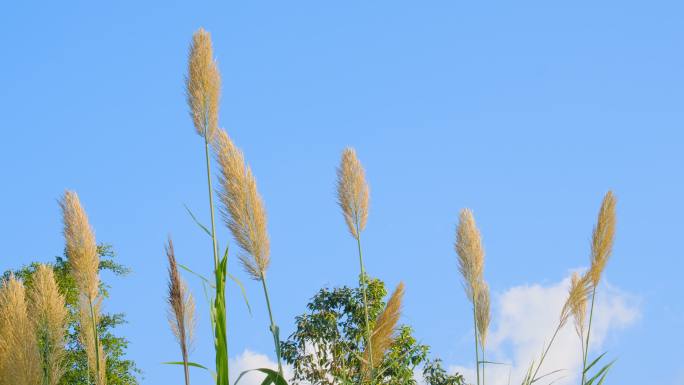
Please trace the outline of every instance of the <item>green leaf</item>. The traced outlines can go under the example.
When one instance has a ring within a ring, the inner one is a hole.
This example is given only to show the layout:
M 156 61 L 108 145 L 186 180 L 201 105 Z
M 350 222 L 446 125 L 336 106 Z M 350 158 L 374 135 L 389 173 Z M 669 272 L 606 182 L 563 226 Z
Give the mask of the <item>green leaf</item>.
M 249 303 L 246 291 L 244 286 L 242 282 L 236 277 L 229 273 L 228 272 L 228 277 L 240 287 L 242 295 L 248 310 L 248 311 L 251 317 L 252 316 L 252 312 L 251 307 Z
M 210 237 L 212 236 L 212 235 L 208 228 L 200 222 L 198 220 L 196 217 L 188 207 L 188 206 L 184 204 L 184 206 L 186 210 L 196 224 Z
M 188 267 L 184 265 L 179 263 L 178 266 L 190 273 L 198 277 L 210 286 L 210 287 L 215 288 L 215 285 L 210 282 L 207 278 L 200 274 L 195 272 Z
M 211 370 L 204 366 L 200 364 L 193 362 L 188 362 L 188 366 L 196 367 L 199 368 L 204 369 L 211 372 Z M 183 366 L 185 364 L 181 361 L 173 361 L 169 362 L 162 362 L 162 364 L 173 365 L 179 365 Z
M 607 352 L 604 352 L 595 359 L 588 365 L 584 371 L 585 376 L 593 366 L 603 357 L 604 357 Z
M 261 385 L 268 385 L 272 384 L 277 385 L 288 385 L 286 380 L 276 371 L 266 368 L 260 368 L 256 369 L 247 370 L 242 372 L 237 379 L 234 384 L 237 385 L 241 378 L 246 374 L 250 372 L 258 371 L 263 373 L 267 375 Z

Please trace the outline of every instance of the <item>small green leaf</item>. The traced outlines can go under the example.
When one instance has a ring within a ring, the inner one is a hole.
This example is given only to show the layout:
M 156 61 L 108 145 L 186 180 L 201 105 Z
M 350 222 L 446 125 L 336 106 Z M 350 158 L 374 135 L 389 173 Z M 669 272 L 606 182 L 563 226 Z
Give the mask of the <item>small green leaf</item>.
M 267 375 L 261 385 L 268 385 L 272 384 L 277 385 L 288 385 L 286 380 L 276 371 L 266 368 L 259 368 L 255 369 L 247 370 L 242 372 L 237 379 L 234 384 L 236 385 L 244 375 L 250 372 L 257 371 L 261 372 Z
M 184 206 L 186 210 L 193 220 L 207 235 L 211 237 L 212 236 L 211 233 L 207 227 L 200 222 L 198 220 L 196 217 L 188 207 L 189 206 L 185 205 Z

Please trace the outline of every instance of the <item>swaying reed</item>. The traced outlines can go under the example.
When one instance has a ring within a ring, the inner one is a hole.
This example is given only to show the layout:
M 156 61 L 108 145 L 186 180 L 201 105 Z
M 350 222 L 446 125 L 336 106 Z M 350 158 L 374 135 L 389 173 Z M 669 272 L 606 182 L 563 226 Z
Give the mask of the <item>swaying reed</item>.
M 398 321 L 400 317 L 405 286 L 402 281 L 395 289 L 387 303 L 383 311 L 376 320 L 373 330 L 370 344 L 366 348 L 364 353 L 363 372 L 364 376 L 369 376 L 382 362 L 384 355 L 393 343 Z
M 29 313 L 31 317 L 37 340 L 42 371 L 43 385 L 54 385 L 58 384 L 65 370 L 64 366 L 67 319 L 67 311 L 64 296 L 59 293 L 52 268 L 46 265 L 40 264 L 35 272 L 32 285 L 28 293 L 29 297 Z
M 353 148 L 346 148 L 343 152 L 337 172 L 337 182 L 338 202 L 351 235 L 357 240 L 360 270 L 360 282 L 364 303 L 364 309 L 366 338 L 365 343 L 369 352 L 369 363 L 371 368 L 375 367 L 374 360 L 373 347 L 371 341 L 371 330 L 369 316 L 369 306 L 367 298 L 367 280 L 363 258 L 360 237 L 361 233 L 365 228 L 367 222 L 369 207 L 369 188 L 365 176 L 365 171 Z
M 0 288 L 0 358 L 0 385 L 41 384 L 42 377 L 40 356 L 34 328 L 29 316 L 25 287 L 16 277 L 10 275 L 9 280 L 5 280 Z
M 63 213 L 64 233 L 66 244 L 66 251 L 72 273 L 79 291 L 80 339 L 87 353 L 89 366 L 97 385 L 106 385 L 105 357 L 102 346 L 100 344 L 97 328 L 99 320 L 99 310 L 102 299 L 99 295 L 99 258 L 94 234 L 90 225 L 86 214 L 76 193 L 72 191 L 66 191 L 60 203 Z
M 214 332 L 215 361 L 216 369 L 216 385 L 229 385 L 229 376 L 226 303 L 225 302 L 225 282 L 227 274 L 227 259 L 220 260 L 216 232 L 210 158 L 209 151 L 210 144 L 213 140 L 218 129 L 218 111 L 221 82 L 218 66 L 214 58 L 210 34 L 201 28 L 194 33 L 188 56 L 188 72 L 186 78 L 186 95 L 191 117 L 197 133 L 203 138 L 204 147 L 211 227 L 212 248 L 214 264 L 215 286 L 215 294 L 212 302 L 211 319 Z
M 590 289 L 590 283 L 586 278 L 586 276 L 580 276 L 580 273 L 574 272 L 571 279 L 571 284 L 569 292 L 569 297 L 567 302 L 574 319 L 574 324 L 575 330 L 583 344 L 584 343 L 583 339 L 587 312 L 587 300 Z
M 166 247 L 166 252 L 169 264 L 168 302 L 169 308 L 167 316 L 170 327 L 180 347 L 181 351 L 184 368 L 185 381 L 186 385 L 190 385 L 189 368 L 189 351 L 192 345 L 194 337 L 195 321 L 195 302 L 185 283 L 180 276 L 174 251 L 172 240 L 169 238 Z
M 586 279 L 590 281 L 591 289 L 591 302 L 586 337 L 583 347 L 583 359 L 582 385 L 585 384 L 591 329 L 593 318 L 596 290 L 608 260 L 612 252 L 616 225 L 616 216 L 615 212 L 616 204 L 616 199 L 612 191 L 608 191 L 604 197 L 592 235 L 591 252 L 591 265 L 587 273 Z
M 463 209 L 460 214 L 459 221 L 456 232 L 456 236 L 455 249 L 458 256 L 459 270 L 462 276 L 464 289 L 468 298 L 473 303 L 473 315 L 475 342 L 476 370 L 477 385 L 480 385 L 480 357 L 478 344 L 482 344 L 484 350 L 484 342 L 486 339 L 486 327 L 489 323 L 489 296 L 488 289 L 483 279 L 484 265 L 484 249 L 482 245 L 481 236 L 476 224 L 472 211 L 468 209 Z M 486 309 L 479 309 L 479 300 L 486 301 Z M 478 325 L 478 318 L 481 318 L 487 325 Z M 485 291 L 487 294 L 480 294 Z
M 273 336 L 279 374 L 284 378 L 281 359 L 279 330 L 274 320 L 269 297 L 266 280 L 266 274 L 270 261 L 270 245 L 267 230 L 267 221 L 266 212 L 263 201 L 257 190 L 256 181 L 249 166 L 245 164 L 244 157 L 241 151 L 237 148 L 224 130 L 218 130 L 214 144 L 217 161 L 220 167 L 220 178 L 221 189 L 219 196 L 222 203 L 222 215 L 236 242 L 243 252 L 239 257 L 245 270 L 253 279 L 262 283 L 265 298 L 271 324 L 270 329 Z

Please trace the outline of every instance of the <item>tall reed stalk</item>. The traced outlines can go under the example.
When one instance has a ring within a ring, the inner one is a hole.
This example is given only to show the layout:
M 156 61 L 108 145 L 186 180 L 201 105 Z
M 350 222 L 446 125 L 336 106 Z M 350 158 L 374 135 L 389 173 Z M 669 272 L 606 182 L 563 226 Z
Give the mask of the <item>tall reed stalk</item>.
M 478 326 L 478 301 L 481 292 L 485 286 L 483 277 L 484 267 L 484 249 L 482 245 L 480 232 L 477 227 L 472 213 L 469 209 L 465 209 L 460 212 L 459 222 L 456 232 L 456 236 L 455 249 L 458 256 L 459 270 L 462 276 L 462 282 L 468 299 L 472 302 L 473 308 L 473 320 L 475 348 L 475 357 L 477 385 L 480 385 L 480 363 L 479 345 L 485 340 L 480 338 L 482 326 Z M 480 317 L 484 322 L 484 318 L 485 312 Z
M 584 385 L 587 378 L 587 365 L 590 342 L 590 337 L 594 311 L 594 307 L 596 295 L 596 291 L 607 262 L 611 254 L 614 241 L 616 222 L 616 216 L 615 211 L 616 203 L 616 199 L 612 191 L 608 191 L 604 197 L 592 235 L 591 254 L 591 265 L 586 275 L 586 279 L 589 283 L 591 288 L 591 295 L 589 317 L 586 335 L 586 339 L 583 345 L 583 357 L 582 380 L 581 384 Z
M 81 341 L 87 353 L 89 366 L 93 374 L 96 385 L 106 385 L 106 359 L 99 338 L 97 327 L 99 320 L 99 310 L 102 298 L 99 294 L 99 257 L 95 237 L 85 212 L 76 193 L 72 191 L 66 191 L 60 203 L 63 213 L 64 233 L 66 244 L 66 252 L 74 279 L 79 292 L 80 334 Z
M 214 59 L 211 38 L 208 32 L 201 28 L 193 35 L 188 61 L 188 73 L 186 79 L 186 94 L 191 116 L 197 132 L 203 139 L 211 226 L 212 249 L 214 265 L 215 290 L 211 312 L 213 328 L 215 353 L 216 377 L 216 385 L 229 385 L 228 343 L 227 336 L 227 321 L 225 297 L 225 282 L 227 274 L 227 254 L 223 259 L 219 258 L 218 244 L 216 232 L 214 203 L 211 176 L 210 146 L 218 128 L 218 109 L 220 93 L 220 76 L 217 64 Z
M 245 162 L 243 153 L 237 148 L 224 130 L 218 130 L 214 143 L 216 157 L 220 170 L 220 178 L 221 189 L 219 193 L 219 197 L 222 204 L 221 211 L 225 223 L 231 232 L 237 244 L 243 252 L 239 258 L 245 270 L 252 279 L 261 282 L 267 307 L 277 360 L 279 376 L 284 378 L 281 356 L 279 329 L 274 320 L 266 278 L 266 273 L 270 263 L 270 243 L 267 231 L 267 218 L 264 203 L 257 189 L 256 181 L 250 167 Z
M 353 148 L 346 148 L 343 152 L 337 172 L 337 182 L 338 202 L 343 214 L 350 233 L 356 239 L 358 252 L 360 271 L 360 283 L 364 304 L 365 330 L 366 337 L 365 345 L 369 352 L 369 367 L 372 371 L 375 366 L 371 331 L 371 326 L 369 318 L 369 306 L 367 296 L 367 280 L 360 239 L 367 222 L 369 207 L 369 188 L 365 176 L 365 171 Z

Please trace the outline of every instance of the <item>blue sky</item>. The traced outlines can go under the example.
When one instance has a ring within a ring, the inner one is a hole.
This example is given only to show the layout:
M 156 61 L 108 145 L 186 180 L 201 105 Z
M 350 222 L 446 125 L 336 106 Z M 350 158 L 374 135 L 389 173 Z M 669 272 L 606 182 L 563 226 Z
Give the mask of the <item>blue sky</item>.
M 452 244 L 459 209 L 472 207 L 483 234 L 487 255 L 486 275 L 494 294 L 494 356 L 519 361 L 529 347 L 514 336 L 545 319 L 541 314 L 526 322 L 515 321 L 514 310 L 552 309 L 570 271 L 587 266 L 590 232 L 603 194 L 612 188 L 619 198 L 617 243 L 605 276 L 605 326 L 600 347 L 619 359 L 610 377 L 613 383 L 684 384 L 681 356 L 684 319 L 681 247 L 684 186 L 683 178 L 684 29 L 681 24 L 682 5 L 674 1 L 538 2 L 320 2 L 119 2 L 112 4 L 73 1 L 65 3 L 14 2 L 0 10 L 0 33 L 3 51 L 0 69 L 1 128 L 0 271 L 36 260 L 49 261 L 64 248 L 57 200 L 66 187 L 79 192 L 99 241 L 111 243 L 134 274 L 122 280 L 105 276 L 114 289 L 105 309 L 125 312 L 130 322 L 119 331 L 131 340 L 130 355 L 145 372 L 145 384 L 181 384 L 178 369 L 159 364 L 178 356 L 165 320 L 166 263 L 162 243 L 171 232 L 181 261 L 207 274 L 212 266 L 211 246 L 184 211 L 183 203 L 207 220 L 203 147 L 187 114 L 182 83 L 191 33 L 202 25 L 211 32 L 223 80 L 220 122 L 244 151 L 268 208 L 272 251 L 270 278 L 275 314 L 284 336 L 292 332 L 293 320 L 320 286 L 354 284 L 357 271 L 355 249 L 335 202 L 335 170 L 342 148 L 353 145 L 366 168 L 371 190 L 371 211 L 364 242 L 368 271 L 393 286 L 403 279 L 407 287 L 403 321 L 413 326 L 419 339 L 453 368 L 471 365 L 469 307 L 460 286 Z M 245 282 L 255 315 L 249 316 L 235 287 L 229 295 L 230 356 L 248 366 L 246 350 L 273 358 L 264 303 L 257 283 Z M 201 304 L 199 337 L 193 360 L 212 363 L 207 307 Z M 247 282 L 234 257 L 229 268 Z M 199 283 L 188 277 L 196 296 L 202 297 Z M 221 239 L 230 239 L 225 227 L 220 226 Z

